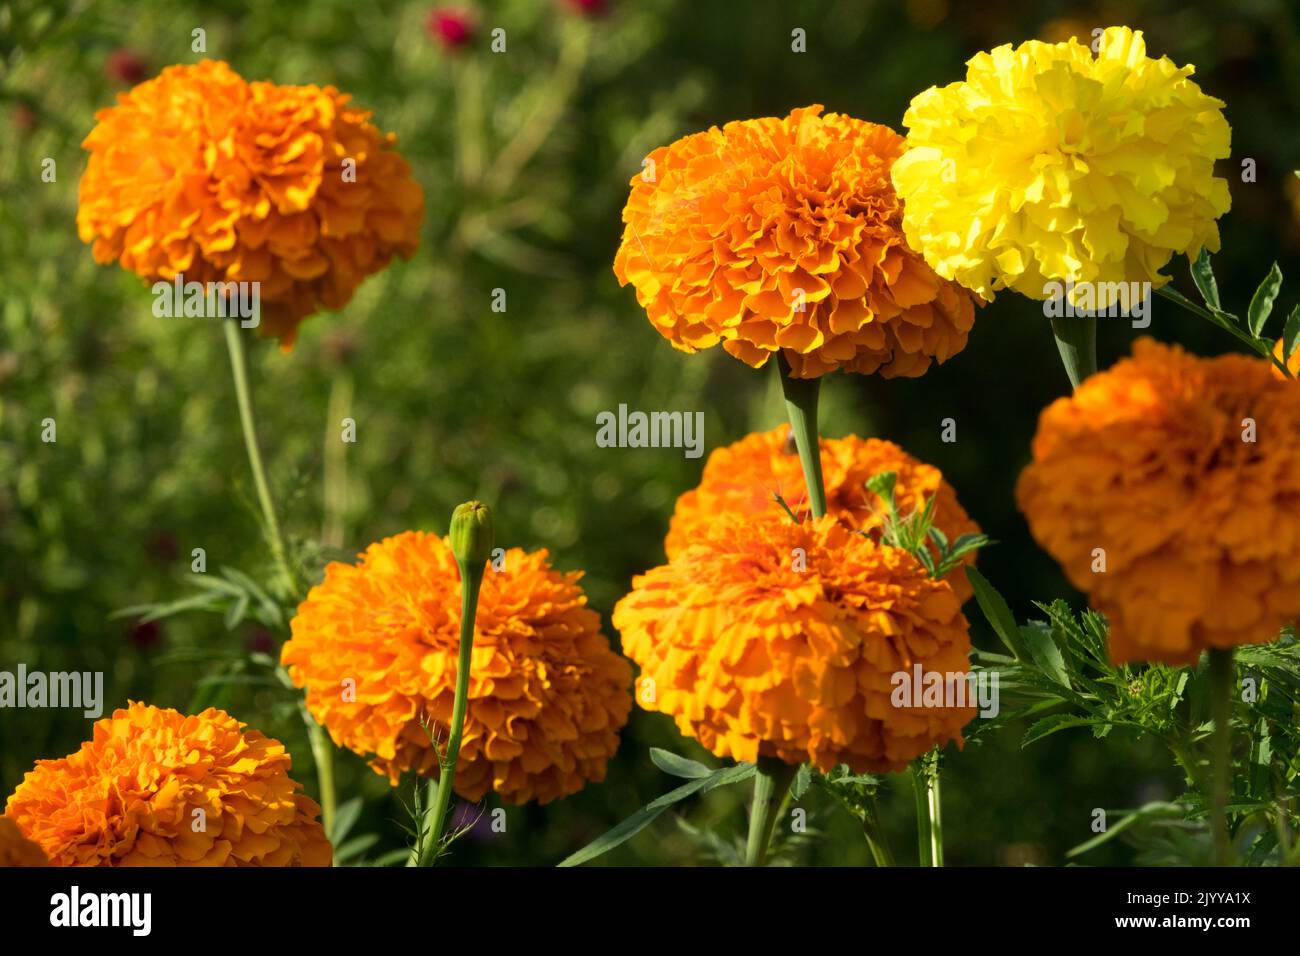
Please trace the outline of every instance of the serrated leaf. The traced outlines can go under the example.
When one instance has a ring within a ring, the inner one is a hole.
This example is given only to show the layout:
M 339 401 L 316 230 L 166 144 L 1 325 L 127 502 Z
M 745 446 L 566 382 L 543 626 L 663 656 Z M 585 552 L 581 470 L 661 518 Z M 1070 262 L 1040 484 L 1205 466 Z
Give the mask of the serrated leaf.
M 714 772 L 714 769 L 696 761 L 685 758 L 666 750 L 658 748 L 650 748 L 649 755 L 654 765 L 664 772 L 674 776 L 689 779 L 696 779 L 707 777 Z
M 1018 629 L 1013 615 L 1005 600 L 982 574 L 973 567 L 968 566 L 965 570 L 979 605 L 986 618 L 1004 644 L 1019 661 L 1029 659 L 1026 650 L 1020 639 Z
M 1072 686 L 1062 653 L 1053 640 L 1051 631 L 1047 628 L 1030 624 L 1020 628 L 1020 635 L 1028 649 L 1032 659 L 1039 669 L 1057 683 L 1067 688 Z
M 667 809 L 697 792 L 707 792 L 721 786 L 740 782 L 753 776 L 756 766 L 750 762 L 716 770 L 707 777 L 695 779 L 649 803 L 588 845 L 559 863 L 560 868 L 576 866 L 594 859 L 615 848 L 630 839 L 655 820 Z
M 1028 730 L 1022 739 L 1020 746 L 1023 748 L 1054 733 L 1068 728 L 1088 726 L 1095 722 L 1090 718 L 1072 714 L 1057 714 L 1042 719 L 1034 723 Z
M 895 472 L 883 472 L 872 476 L 865 483 L 867 488 L 888 503 L 892 503 L 897 477 Z
M 1252 334 L 1258 338 L 1271 312 L 1282 281 L 1282 274 L 1276 262 L 1274 262 L 1268 275 L 1260 284 L 1250 302 L 1248 313 L 1248 326 Z
M 1222 309 L 1208 249 L 1203 246 L 1196 259 L 1191 265 L 1191 272 L 1193 280 L 1204 301 L 1212 308 L 1216 310 Z
M 1284 325 L 1283 340 L 1283 347 L 1284 363 L 1288 362 L 1295 352 L 1297 344 L 1300 339 L 1300 305 L 1294 306 Z
M 947 557 L 950 545 L 947 536 L 940 528 L 932 525 L 929 529 L 929 536 L 935 543 L 939 550 L 941 555 Z

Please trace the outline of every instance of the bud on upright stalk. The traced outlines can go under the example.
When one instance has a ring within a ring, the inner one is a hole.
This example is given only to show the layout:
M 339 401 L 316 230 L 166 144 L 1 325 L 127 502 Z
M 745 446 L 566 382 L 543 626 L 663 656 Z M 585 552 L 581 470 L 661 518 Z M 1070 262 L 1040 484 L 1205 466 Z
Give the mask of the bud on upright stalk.
M 412 862 L 420 866 L 430 866 L 436 861 L 444 845 L 442 835 L 451 798 L 467 708 L 468 689 L 478 596 L 486 566 L 494 547 L 494 532 L 490 509 L 475 499 L 457 506 L 452 515 L 448 536 L 450 546 L 460 571 L 462 586 L 462 607 L 456 680 L 453 710 L 446 751 L 441 756 L 439 777 L 436 795 L 426 814 L 422 831 L 418 836 Z
M 481 569 L 490 558 L 494 543 L 494 534 L 491 513 L 487 506 L 476 499 L 457 506 L 453 512 L 449 533 L 450 546 L 459 565 Z

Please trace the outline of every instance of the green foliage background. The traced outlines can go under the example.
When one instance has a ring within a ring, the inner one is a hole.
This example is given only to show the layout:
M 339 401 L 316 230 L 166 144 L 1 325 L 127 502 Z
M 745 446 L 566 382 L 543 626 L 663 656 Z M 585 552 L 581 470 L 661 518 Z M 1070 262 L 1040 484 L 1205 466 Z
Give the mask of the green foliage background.
M 150 76 L 168 64 L 195 62 L 190 31 L 205 28 L 208 56 L 224 59 L 247 78 L 338 85 L 395 133 L 429 202 L 420 251 L 366 282 L 347 309 L 311 319 L 291 354 L 262 342 L 252 355 L 255 396 L 275 495 L 291 537 L 354 553 L 372 540 L 412 527 L 444 530 L 453 505 L 475 495 L 495 504 L 502 543 L 550 549 L 559 568 L 584 569 L 590 600 L 605 618 L 634 575 L 659 561 L 673 499 L 696 482 L 702 464 L 667 450 L 601 450 L 594 445 L 596 412 L 618 408 L 705 410 L 707 449 L 783 420 L 776 381 L 719 353 L 683 357 L 657 336 L 610 269 L 628 182 L 650 148 L 704 127 L 814 103 L 896 127 L 915 92 L 960 78 L 966 57 L 993 45 L 1123 23 L 1146 30 L 1150 51 L 1195 64 L 1203 88 L 1227 101 L 1235 155 L 1223 166 L 1234 193 L 1217 267 L 1226 298 L 1243 302 L 1271 258 L 1295 276 L 1300 235 L 1289 185 L 1300 131 L 1300 13 L 1284 0 L 1232 5 L 1144 0 L 1118 4 L 839 0 L 723 2 L 613 1 L 607 16 L 586 18 L 561 1 L 505 0 L 477 5 L 481 29 L 470 47 L 449 56 L 426 35 L 424 3 L 53 2 L 0 2 L 0 669 L 104 670 L 108 709 L 135 698 L 188 711 L 214 703 L 290 745 L 299 779 L 315 792 L 310 753 L 291 698 L 244 661 L 250 651 L 273 652 L 282 636 L 250 621 L 228 630 L 219 616 L 189 614 L 142 627 L 112 611 L 184 595 L 191 548 L 204 547 L 210 565 L 268 575 L 220 332 L 196 319 L 155 320 L 144 284 L 116 267 L 97 266 L 74 228 L 83 137 L 122 86 L 105 72 L 108 56 L 122 47 L 143 56 Z M 980 313 L 967 351 L 916 381 L 831 377 L 823 390 L 823 433 L 886 436 L 945 471 L 967 509 L 999 543 L 979 559 L 1020 620 L 1041 615 L 1030 602 L 1078 598 L 1028 536 L 1012 496 L 1039 410 L 1068 388 L 1038 306 L 1008 294 Z M 1182 777 L 1160 743 L 1117 730 L 1104 740 L 1067 730 L 1021 750 L 1024 723 L 985 733 L 944 764 L 947 859 L 954 864 L 1055 863 L 1089 836 L 1093 807 L 1130 808 L 1180 793 Z M 676 783 L 649 762 L 650 745 L 718 763 L 678 735 L 668 718 L 635 711 L 606 782 L 550 807 L 508 808 L 506 834 L 478 832 L 455 845 L 452 863 L 551 865 Z M 69 754 L 90 731 L 80 713 L 0 711 L 0 793 L 9 794 L 35 759 Z M 379 833 L 370 855 L 401 846 L 403 809 L 385 781 L 346 752 L 338 756 L 340 795 L 365 799 L 354 833 Z M 816 832 L 789 850 L 800 863 L 857 864 L 869 858 L 855 821 L 816 787 L 805 798 Z M 652 864 L 702 860 L 697 840 L 667 817 L 603 861 Z M 1230 340 L 1157 300 L 1150 333 L 1209 355 L 1231 349 Z M 914 859 L 911 794 L 904 778 L 887 780 L 881 795 L 886 827 L 902 860 Z M 691 827 L 739 832 L 744 786 L 681 805 Z M 1101 364 L 1127 352 L 1134 330 L 1102 320 Z M 1085 858 L 1092 863 L 1133 863 L 1134 850 L 1114 841 Z M 338 468 L 339 418 L 355 418 L 358 438 Z M 999 649 L 973 602 L 967 609 L 978 646 Z M 487 29 L 506 28 L 507 53 L 489 53 Z M 958 442 L 940 442 L 941 419 L 958 420 Z M 40 442 L 43 418 L 57 419 L 58 443 Z M 1241 182 L 1241 158 L 1258 161 L 1258 182 Z M 791 53 L 792 28 L 806 29 L 808 53 Z M 40 181 L 43 158 L 57 161 L 57 181 Z M 508 310 L 492 312 L 493 289 L 505 289 Z

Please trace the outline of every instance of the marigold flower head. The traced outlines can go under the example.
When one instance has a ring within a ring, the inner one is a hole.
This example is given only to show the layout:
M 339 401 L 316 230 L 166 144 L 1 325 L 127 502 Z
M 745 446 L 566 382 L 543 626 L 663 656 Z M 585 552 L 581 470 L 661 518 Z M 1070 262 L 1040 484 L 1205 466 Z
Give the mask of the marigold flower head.
M 78 231 L 83 242 L 92 242 L 96 262 L 114 262 L 152 282 L 183 275 L 186 282 L 258 282 L 263 331 L 291 348 L 300 322 L 319 308 L 338 309 L 348 302 L 362 279 L 384 268 L 395 254 L 408 258 L 416 248 L 425 200 L 405 160 L 395 151 L 395 135 L 381 133 L 369 120 L 370 113 L 348 104 L 351 98 L 332 87 L 278 85 L 270 82 L 247 82 L 221 61 L 167 67 L 160 75 L 119 96 L 117 105 L 96 113 L 97 124 L 81 145 L 91 153 L 79 190 Z
M 632 284 L 654 327 L 677 348 L 689 353 L 721 343 L 729 353 L 758 368 L 780 350 L 798 378 L 813 378 L 835 369 L 892 376 L 916 376 L 962 350 L 974 320 L 974 303 L 963 289 L 942 280 L 906 242 L 901 230 L 903 207 L 889 180 L 890 167 L 903 150 L 903 139 L 888 128 L 810 106 L 784 117 L 739 121 L 688 136 L 652 152 L 636 178 L 622 217 L 626 227 L 613 267 L 622 285 Z
M 50 865 L 48 857 L 39 845 L 28 839 L 15 822 L 7 816 L 0 816 L 0 867 L 42 867 Z
M 601 781 L 630 709 L 631 668 L 611 650 L 578 583 L 581 573 L 554 571 L 544 550 L 529 553 L 514 547 L 504 552 L 502 568 L 486 570 L 477 610 L 467 713 L 453 788 L 464 800 L 477 801 L 492 789 L 507 803 L 547 802 L 580 790 L 589 781 Z M 308 708 L 339 745 L 373 758 L 370 765 L 396 784 L 404 771 L 437 776 L 439 758 L 430 738 L 449 725 L 453 707 L 459 638 L 461 585 L 450 543 L 435 535 L 412 530 L 370 545 L 356 565 L 333 563 L 299 608 L 281 656 L 295 685 L 306 688 Z
M 1075 300 L 1072 283 L 1091 283 L 1096 308 L 1109 307 L 1118 297 L 1117 282 L 1168 282 L 1159 272 L 1176 252 L 1195 257 L 1201 248 L 1219 250 L 1217 219 L 1231 206 L 1227 182 L 1213 175 L 1214 160 L 1229 156 L 1230 129 L 1222 114 L 1223 101 L 1205 95 L 1190 77 L 1195 68 L 1147 57 L 1141 32 L 1114 26 L 1102 34 L 1097 55 L 1076 40 L 1005 45 L 969 59 L 966 79 L 916 95 L 904 117 L 909 151 L 893 165 L 893 182 L 905 203 L 904 227 L 909 240 L 943 278 L 954 279 L 988 300 L 1005 287 L 1042 301 L 1062 290 Z
M 785 516 L 744 517 L 724 513 L 668 563 L 634 579 L 632 591 L 617 604 L 613 618 L 626 654 L 641 667 L 637 698 L 644 708 L 671 714 L 680 729 L 718 756 L 744 760 L 773 755 L 789 763 L 811 762 L 823 771 L 845 762 L 857 772 L 893 772 L 934 746 L 961 739 L 961 729 L 974 715 L 973 708 L 918 706 L 910 699 L 895 707 L 895 676 L 920 666 L 924 674 L 966 675 L 971 646 L 960 603 L 949 584 L 931 577 L 911 554 L 852 532 L 830 515 L 796 524 Z
M 678 498 L 664 546 L 670 560 L 683 551 L 720 514 L 760 516 L 782 511 L 773 496 L 779 493 L 800 518 L 809 514 L 801 464 L 785 425 L 770 431 L 752 434 L 736 443 L 710 452 L 700 484 Z M 979 528 L 960 505 L 955 492 L 938 469 L 916 459 L 891 442 L 848 435 L 842 439 L 820 439 L 820 451 L 828 511 L 848 527 L 869 533 L 877 540 L 886 516 L 885 504 L 864 484 L 877 473 L 892 472 L 896 475 L 895 500 L 900 514 L 906 515 L 922 508 L 927 499 L 935 498 L 934 524 L 952 541 L 965 534 L 979 534 Z M 963 602 L 971 596 L 971 587 L 961 565 L 945 577 Z M 966 557 L 966 563 L 974 564 L 974 552 Z
M 1300 610 L 1300 384 L 1273 378 L 1268 363 L 1238 354 L 1205 359 L 1141 338 L 1132 357 L 1085 381 L 1070 397 L 1057 400 L 1042 413 L 1033 445 L 1033 460 L 1019 478 L 1016 497 L 1036 539 L 1061 564 L 1068 578 L 1110 622 L 1110 655 L 1117 663 L 1143 659 L 1181 665 L 1195 662 L 1202 650 L 1271 641 Z
M 59 866 L 329 866 L 333 852 L 317 817 L 320 809 L 288 775 L 292 761 L 281 742 L 268 738 L 214 707 L 192 717 L 135 701 L 94 725 L 92 738 L 73 754 L 59 760 L 39 760 L 7 802 L 6 813 Z

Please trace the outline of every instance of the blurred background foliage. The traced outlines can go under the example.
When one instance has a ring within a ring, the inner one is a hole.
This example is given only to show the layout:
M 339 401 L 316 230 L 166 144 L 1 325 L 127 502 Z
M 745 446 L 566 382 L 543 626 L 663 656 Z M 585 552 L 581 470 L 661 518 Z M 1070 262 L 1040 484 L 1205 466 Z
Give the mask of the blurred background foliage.
M 948 0 L 703 3 L 686 0 L 465 0 L 471 30 L 459 47 L 439 39 L 426 4 L 322 0 L 301 4 L 21 0 L 0 5 L 0 670 L 104 670 L 108 711 L 132 698 L 189 711 L 213 703 L 290 745 L 298 778 L 315 793 L 310 751 L 292 701 L 254 662 L 276 653 L 283 634 L 247 620 L 228 630 L 219 616 L 185 615 L 147 624 L 113 611 L 186 594 L 192 548 L 205 548 L 210 571 L 233 566 L 261 579 L 268 574 L 220 331 L 195 319 L 154 319 L 145 285 L 116 267 L 97 267 L 74 227 L 84 136 L 116 93 L 174 63 L 196 62 L 191 31 L 205 29 L 207 56 L 226 60 L 246 78 L 339 86 L 394 132 L 426 193 L 428 209 L 418 254 L 366 282 L 344 311 L 311 318 L 291 354 L 261 342 L 251 357 L 263 444 L 289 535 L 345 556 L 404 528 L 444 529 L 453 505 L 475 495 L 495 504 L 503 543 L 550 550 L 559 568 L 584 570 L 591 603 L 606 618 L 633 575 L 657 563 L 674 497 L 694 485 L 703 464 L 672 450 L 596 448 L 595 414 L 618 407 L 705 411 L 707 449 L 783 421 L 774 375 L 753 372 L 720 352 L 683 357 L 657 336 L 610 270 L 629 180 L 650 148 L 704 127 L 814 103 L 897 128 L 911 96 L 962 77 L 968 56 L 1003 42 L 1064 38 L 1121 22 L 1146 31 L 1149 51 L 1196 64 L 1199 83 L 1228 103 L 1234 157 L 1223 165 L 1234 195 L 1216 268 L 1228 307 L 1243 305 L 1273 258 L 1298 277 L 1297 109 L 1300 105 L 1300 12 L 1290 0 L 960 3 Z M 998 542 L 979 562 L 1021 619 L 1034 616 L 1031 601 L 1078 597 L 1030 538 L 1012 496 L 1039 410 L 1068 387 L 1038 306 L 1008 294 L 980 313 L 967 350 L 917 381 L 832 376 L 823 391 L 823 433 L 885 436 L 945 471 L 967 509 Z M 1056 863 L 1091 835 L 1092 808 L 1132 808 L 1182 791 L 1169 755 L 1154 742 L 1065 731 L 1023 750 L 1014 725 L 948 756 L 944 782 L 947 853 L 950 864 Z M 717 764 L 661 716 L 635 711 L 607 780 L 553 806 L 509 808 L 504 835 L 482 824 L 455 847 L 451 863 L 551 865 L 674 784 L 646 756 L 653 745 Z M 35 759 L 71 753 L 90 731 L 77 711 L 0 711 L 0 793 L 10 794 Z M 365 798 L 354 833 L 377 833 L 370 857 L 402 845 L 400 796 L 352 754 L 338 754 L 340 799 Z M 788 858 L 810 864 L 864 864 L 869 854 L 853 820 L 814 787 L 805 798 L 814 834 L 788 846 Z M 602 862 L 657 864 L 709 860 L 687 828 L 666 817 Z M 1229 339 L 1157 300 L 1149 333 L 1208 355 L 1232 349 Z M 915 860 L 910 789 L 902 777 L 885 782 L 881 811 L 900 860 Z M 681 806 L 690 827 L 740 832 L 746 786 Z M 1101 321 L 1101 364 L 1115 361 L 1138 333 L 1121 321 Z M 1132 863 L 1134 850 L 1114 840 L 1084 862 Z M 996 644 L 974 604 L 967 608 L 978 646 Z M 356 444 L 340 442 L 342 418 L 356 420 Z M 1240 181 L 1243 157 L 1257 160 L 1257 182 Z M 957 442 L 940 442 L 945 417 L 957 419 Z M 57 420 L 57 443 L 40 441 L 44 418 Z M 791 52 L 792 29 L 806 30 L 807 53 Z M 495 27 L 506 30 L 506 52 L 490 51 Z M 56 161 L 56 181 L 41 181 L 43 159 Z M 494 290 L 505 290 L 506 311 L 492 311 Z M 1170 265 L 1185 290 L 1186 263 Z

